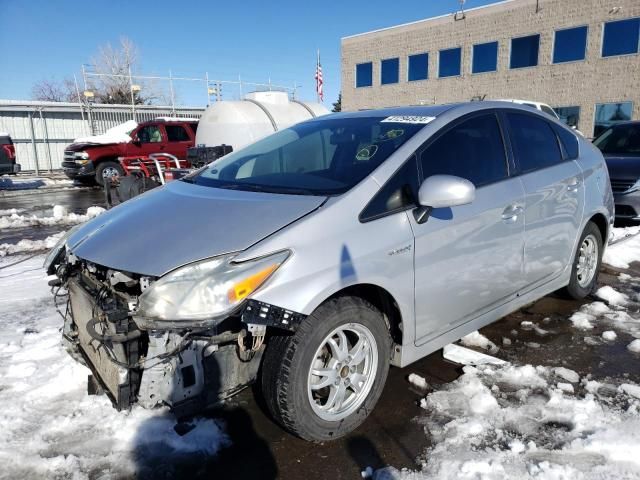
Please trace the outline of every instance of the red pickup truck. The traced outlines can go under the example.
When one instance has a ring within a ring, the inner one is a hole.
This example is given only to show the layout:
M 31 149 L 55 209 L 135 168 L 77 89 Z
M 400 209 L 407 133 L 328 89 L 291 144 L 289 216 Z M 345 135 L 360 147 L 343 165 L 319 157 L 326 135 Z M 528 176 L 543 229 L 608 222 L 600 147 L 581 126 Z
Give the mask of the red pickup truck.
M 187 159 L 187 149 L 194 146 L 196 129 L 199 122 L 192 120 L 163 120 L 159 119 L 138 124 L 129 134 L 132 140 L 111 143 L 99 142 L 92 142 L 90 138 L 84 141 L 69 145 L 65 150 L 62 166 L 65 173 L 68 177 L 86 183 L 96 183 L 102 186 L 105 178 L 125 173 L 117 159 L 121 157 L 145 156 L 155 153 L 168 153 L 180 159 Z

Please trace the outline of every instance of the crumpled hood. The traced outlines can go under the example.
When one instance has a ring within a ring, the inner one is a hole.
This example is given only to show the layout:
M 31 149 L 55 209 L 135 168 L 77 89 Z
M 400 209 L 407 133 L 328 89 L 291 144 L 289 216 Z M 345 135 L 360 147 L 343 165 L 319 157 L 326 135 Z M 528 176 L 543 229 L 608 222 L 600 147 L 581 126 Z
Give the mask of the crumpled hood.
M 210 257 L 245 249 L 319 207 L 327 197 L 276 194 L 219 189 L 175 181 L 131 200 L 98 216 L 81 227 L 71 235 L 67 242 L 68 248 L 78 257 L 109 268 L 153 276 L 160 276 L 182 265 Z
M 605 155 L 605 159 L 609 172 L 611 178 L 616 179 L 640 179 L 640 156 L 609 155 Z

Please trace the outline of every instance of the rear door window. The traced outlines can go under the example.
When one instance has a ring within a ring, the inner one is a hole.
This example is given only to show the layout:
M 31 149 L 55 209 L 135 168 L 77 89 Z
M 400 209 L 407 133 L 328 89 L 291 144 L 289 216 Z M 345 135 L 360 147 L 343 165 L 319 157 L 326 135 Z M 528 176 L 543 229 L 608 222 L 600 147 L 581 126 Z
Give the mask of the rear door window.
M 165 125 L 165 129 L 167 134 L 168 142 L 176 142 L 189 141 L 190 138 L 184 127 L 177 125 Z
M 519 113 L 510 112 L 506 114 L 510 124 L 510 135 L 515 156 L 521 172 L 525 173 L 544 168 L 560 163 L 563 159 L 556 135 L 550 123 L 536 116 Z
M 494 113 L 475 116 L 453 127 L 430 144 L 419 156 L 423 178 L 438 174 L 445 174 L 458 176 L 469 180 L 477 187 L 500 181 L 508 177 L 507 159 L 499 123 Z

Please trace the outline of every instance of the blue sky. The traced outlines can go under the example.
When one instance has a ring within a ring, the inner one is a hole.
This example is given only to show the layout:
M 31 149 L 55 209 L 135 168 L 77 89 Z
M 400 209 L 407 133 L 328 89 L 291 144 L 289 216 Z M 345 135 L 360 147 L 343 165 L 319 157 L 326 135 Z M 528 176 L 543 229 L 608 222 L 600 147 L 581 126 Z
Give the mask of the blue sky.
M 139 47 L 141 60 L 139 73 L 166 75 L 202 77 L 208 70 L 210 78 L 235 79 L 241 74 L 243 80 L 261 82 L 271 78 L 273 83 L 300 84 L 299 99 L 315 99 L 314 77 L 316 49 L 320 48 L 325 84 L 325 103 L 328 107 L 337 97 L 340 87 L 340 37 L 451 12 L 458 8 L 459 0 L 351 0 L 316 2 L 287 0 L 268 2 L 258 0 L 237 2 L 156 0 L 140 2 L 115 0 L 88 1 L 84 0 L 0 0 L 0 50 L 2 54 L 0 73 L 0 98 L 29 99 L 33 83 L 42 79 L 60 80 L 80 73 L 80 65 L 88 62 L 99 46 L 108 42 L 116 45 L 121 36 L 127 36 Z M 175 87 L 181 104 L 199 105 L 207 101 L 204 86 L 178 81 Z M 467 0 L 465 8 L 472 8 L 494 2 L 487 0 Z M 230 95 L 232 90 L 223 88 L 223 94 Z

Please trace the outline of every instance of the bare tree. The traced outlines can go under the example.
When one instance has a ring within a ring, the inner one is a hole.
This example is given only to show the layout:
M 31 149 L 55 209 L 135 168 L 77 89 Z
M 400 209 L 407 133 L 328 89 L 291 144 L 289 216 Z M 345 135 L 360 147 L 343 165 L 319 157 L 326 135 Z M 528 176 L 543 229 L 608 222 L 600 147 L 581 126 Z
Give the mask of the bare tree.
M 97 53 L 91 60 L 94 71 L 99 76 L 89 76 L 88 88 L 94 92 L 94 99 L 97 103 L 118 104 L 130 104 L 133 100 L 135 104 L 151 104 L 160 100 L 166 101 L 167 96 L 162 89 L 152 82 L 141 82 L 134 78 L 133 84 L 138 84 L 141 88 L 132 92 L 130 78 L 130 73 L 134 73 L 139 63 L 139 51 L 135 44 L 129 39 L 121 36 L 118 46 L 114 47 L 109 43 L 100 47 Z M 37 100 L 60 101 L 78 101 L 74 80 L 66 79 L 61 82 L 50 80 L 43 80 L 35 84 L 32 89 L 32 98 Z
M 131 103 L 133 93 L 133 101 L 137 104 L 150 104 L 160 98 L 161 94 L 154 84 L 147 82 L 143 83 L 136 81 L 132 82 L 141 86 L 141 90 L 131 91 L 129 75 L 136 70 L 139 60 L 139 50 L 133 42 L 126 37 L 121 37 L 118 46 L 114 48 L 110 43 L 100 47 L 97 55 L 91 59 L 96 73 L 104 76 L 94 77 L 94 82 L 96 86 L 96 101 L 103 103 L 113 103 L 126 104 Z
M 32 88 L 31 93 L 31 97 L 36 100 L 59 102 L 73 102 L 78 101 L 73 80 L 69 79 L 65 79 L 61 83 L 53 80 L 42 80 L 36 83 Z

